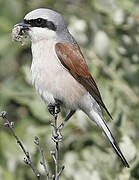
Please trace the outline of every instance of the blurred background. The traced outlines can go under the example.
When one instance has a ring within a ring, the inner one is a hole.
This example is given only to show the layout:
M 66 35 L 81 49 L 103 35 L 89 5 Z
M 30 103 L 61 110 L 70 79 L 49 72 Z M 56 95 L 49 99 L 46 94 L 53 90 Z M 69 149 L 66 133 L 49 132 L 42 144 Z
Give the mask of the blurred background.
M 9 120 L 15 122 L 15 131 L 24 143 L 25 147 L 30 151 L 34 162 L 42 174 L 45 174 L 39 162 L 40 156 L 36 147 L 33 142 L 35 134 L 41 138 L 41 144 L 44 149 L 50 172 L 53 173 L 53 161 L 50 152 L 54 147 L 51 137 L 51 133 L 52 129 L 50 125 L 51 117 L 48 112 L 46 106 L 32 87 L 30 74 L 31 56 L 30 44 L 29 40 L 25 46 L 11 41 L 11 32 L 14 25 L 23 20 L 24 15 L 28 12 L 39 7 L 50 8 L 63 14 L 71 33 L 75 36 L 77 41 L 80 45 L 90 69 L 91 72 L 97 83 L 105 103 L 112 115 L 114 120 L 110 122 L 108 116 L 104 113 L 110 128 L 117 140 L 121 149 L 131 166 L 131 169 L 124 168 L 99 129 L 88 119 L 86 115 L 79 111 L 68 123 L 63 131 L 64 140 L 61 144 L 60 157 L 60 163 L 65 165 L 65 169 L 60 180 L 135 180 L 139 179 L 139 111 L 139 0 L 57 0 L 0 0 L 0 111 L 7 110 Z M 9 130 L 5 127 L 2 119 L 0 119 L 0 180 L 35 180 L 34 175 L 29 167 L 25 165 L 23 161 L 24 155 L 16 143 Z M 59 123 L 64 118 L 67 112 L 64 110 L 59 117 Z

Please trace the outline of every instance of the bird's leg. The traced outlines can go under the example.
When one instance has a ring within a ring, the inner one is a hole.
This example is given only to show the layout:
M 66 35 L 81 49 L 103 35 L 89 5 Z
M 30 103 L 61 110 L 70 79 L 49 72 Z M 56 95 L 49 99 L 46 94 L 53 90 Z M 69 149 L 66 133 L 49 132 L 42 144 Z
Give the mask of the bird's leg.
M 55 138 L 59 137 L 58 138 L 59 140 L 63 138 L 62 137 L 61 132 L 64 127 L 66 123 L 72 116 L 76 111 L 75 110 L 71 110 L 64 120 L 58 127 L 57 129 L 56 127 L 56 133 Z M 60 101 L 56 99 L 54 100 L 56 101 L 55 104 L 51 104 L 51 102 L 48 106 L 48 110 L 50 113 L 50 114 L 54 116 L 54 115 L 59 113 L 60 111 L 60 105 L 62 104 L 61 101 Z
M 61 136 L 62 138 L 61 134 L 60 137 L 58 132 L 56 131 L 58 131 L 57 128 L 58 130 L 57 123 L 57 116 L 60 111 L 60 106 L 62 103 L 60 100 L 56 99 L 55 98 L 55 103 L 53 104 L 50 103 L 48 106 L 48 111 L 49 111 L 51 115 L 53 115 L 54 118 L 52 123 L 50 124 L 52 125 L 54 129 L 53 133 L 53 137 L 52 137 L 55 142 L 57 142 L 61 140 L 62 139 Z
M 55 99 L 55 108 L 56 106 L 55 113 L 58 114 L 61 110 L 60 109 L 60 105 L 63 103 L 59 100 L 57 99 Z
M 55 105 L 54 105 L 50 103 L 49 105 L 48 103 L 48 110 L 51 115 L 54 115 L 55 113 Z
M 60 105 L 63 103 L 57 99 L 55 99 L 55 104 L 50 104 L 52 103 L 48 104 L 48 110 L 51 115 L 54 115 L 56 113 L 57 115 L 60 111 Z
M 57 129 L 57 133 L 58 131 L 59 135 L 61 131 L 64 127 L 66 123 L 72 116 L 76 111 L 75 110 L 71 110 L 64 120 L 59 126 Z

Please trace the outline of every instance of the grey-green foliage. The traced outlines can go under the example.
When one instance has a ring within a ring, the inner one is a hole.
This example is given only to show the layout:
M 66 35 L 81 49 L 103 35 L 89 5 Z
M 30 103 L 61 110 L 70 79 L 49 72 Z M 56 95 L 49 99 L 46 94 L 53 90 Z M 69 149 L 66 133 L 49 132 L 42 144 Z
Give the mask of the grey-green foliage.
M 139 142 L 139 136 L 138 132 L 139 124 L 139 13 L 139 0 L 87 0 L 43 0 L 37 1 L 29 0 L 25 1 L 21 0 L 1 0 L 0 3 L 0 111 L 5 110 L 9 112 L 9 119 L 15 122 L 15 131 L 22 140 L 27 148 L 32 154 L 34 161 L 43 174 L 43 171 L 39 164 L 39 154 L 33 142 L 34 135 L 40 136 L 50 170 L 53 171 L 53 163 L 50 155 L 50 151 L 53 147 L 51 140 L 51 132 L 50 121 L 52 117 L 49 115 L 44 104 L 31 86 L 29 67 L 31 63 L 31 56 L 30 45 L 22 46 L 18 43 L 12 43 L 10 34 L 14 24 L 22 21 L 24 15 L 31 10 L 40 7 L 49 7 L 62 13 L 66 20 L 70 30 L 80 44 L 85 56 L 91 72 L 97 82 L 104 101 L 112 115 L 114 120 L 107 123 L 116 137 L 124 154 L 131 165 L 131 169 L 125 169 L 110 147 L 99 129 L 91 123 L 82 112 L 78 112 L 67 125 L 63 132 L 64 139 L 61 145 L 61 163 L 66 165 L 62 178 L 62 180 L 109 180 L 113 179 L 118 180 L 135 180 L 139 179 L 139 160 L 138 156 Z M 3 125 L 2 119 L 0 122 L 0 179 L 5 180 L 26 180 L 24 179 L 34 180 L 34 175 L 30 168 L 25 166 L 23 162 L 23 154 L 8 130 Z M 64 111 L 61 117 L 59 116 L 60 121 L 66 116 Z M 104 116 L 108 119 L 107 115 Z

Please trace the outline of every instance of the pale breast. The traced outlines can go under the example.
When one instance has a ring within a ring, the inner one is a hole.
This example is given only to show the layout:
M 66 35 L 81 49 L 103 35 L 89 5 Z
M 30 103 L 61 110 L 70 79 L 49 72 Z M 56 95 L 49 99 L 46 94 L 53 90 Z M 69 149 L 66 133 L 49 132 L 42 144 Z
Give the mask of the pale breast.
M 58 99 L 64 103 L 64 104 L 70 108 L 77 109 L 78 107 L 79 102 L 81 99 L 86 93 L 86 92 L 85 88 L 76 81 L 69 72 L 65 69 L 56 56 L 54 46 L 55 48 L 54 42 L 48 42 L 44 41 L 36 44 L 32 46 L 32 50 L 33 58 L 31 69 L 32 75 L 32 82 L 44 101 L 47 103 L 54 103 L 54 98 Z

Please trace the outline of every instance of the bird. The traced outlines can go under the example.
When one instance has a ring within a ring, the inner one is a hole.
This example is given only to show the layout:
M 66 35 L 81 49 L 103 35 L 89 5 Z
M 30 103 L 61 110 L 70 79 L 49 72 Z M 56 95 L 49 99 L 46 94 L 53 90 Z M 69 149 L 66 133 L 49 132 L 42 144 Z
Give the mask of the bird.
M 77 110 L 81 110 L 101 129 L 116 153 L 119 157 L 125 167 L 129 168 L 129 164 L 121 151 L 118 145 L 107 124 L 102 111 L 103 108 L 112 120 L 112 117 L 105 105 L 103 101 L 100 93 L 95 81 L 89 71 L 89 69 L 79 45 L 71 34 L 68 29 L 65 21 L 62 14 L 51 9 L 43 8 L 38 8 L 26 14 L 23 21 L 17 24 L 21 28 L 21 32 L 26 32 L 31 40 L 32 60 L 31 69 L 32 79 L 32 83 L 44 102 L 48 105 L 48 110 L 52 113 L 54 108 L 63 106 L 69 109 L 69 113 L 61 125 L 61 130 L 65 124 L 73 115 Z

